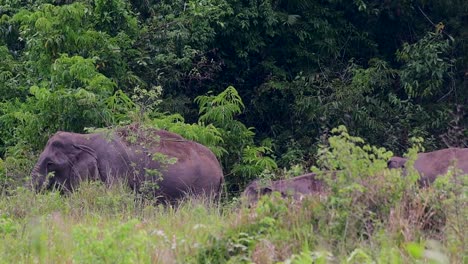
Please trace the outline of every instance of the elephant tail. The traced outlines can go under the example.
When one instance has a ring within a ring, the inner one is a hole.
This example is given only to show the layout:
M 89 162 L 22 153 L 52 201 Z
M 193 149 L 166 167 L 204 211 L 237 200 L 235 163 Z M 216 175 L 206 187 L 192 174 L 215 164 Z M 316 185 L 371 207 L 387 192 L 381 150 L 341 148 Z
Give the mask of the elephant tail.
M 224 177 L 223 174 L 221 178 L 220 176 L 220 178 L 217 190 L 216 189 L 215 199 L 219 201 L 221 199 L 223 192 L 223 188 L 225 180 L 224 181 Z

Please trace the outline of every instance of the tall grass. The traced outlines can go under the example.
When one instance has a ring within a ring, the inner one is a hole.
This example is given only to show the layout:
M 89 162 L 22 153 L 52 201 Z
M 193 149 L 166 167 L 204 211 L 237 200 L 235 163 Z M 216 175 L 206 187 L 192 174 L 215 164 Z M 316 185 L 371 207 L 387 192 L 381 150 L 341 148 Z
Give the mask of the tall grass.
M 348 235 L 348 240 L 338 236 L 333 227 L 337 212 L 316 196 L 301 202 L 282 199 L 277 195 L 262 198 L 255 207 L 248 208 L 239 203 L 213 203 L 196 199 L 187 199 L 175 206 L 154 205 L 152 201 L 136 199 L 134 194 L 120 184 L 110 188 L 98 183 L 84 183 L 76 192 L 64 196 L 56 192 L 37 194 L 24 189 L 18 189 L 14 192 L 0 197 L 0 262 L 5 263 L 250 263 L 313 263 L 406 263 L 425 263 L 428 259 L 436 263 L 466 263 L 466 204 L 459 204 L 464 197 L 452 197 L 453 200 L 441 205 L 445 218 L 440 230 L 421 225 L 421 219 L 413 221 L 410 216 L 424 204 L 427 210 L 427 200 L 437 190 L 429 188 L 395 206 L 380 224 L 376 223 L 368 237 L 357 234 Z
M 468 263 L 467 237 L 468 233 L 468 177 L 452 170 L 433 185 L 422 189 L 417 186 L 417 173 L 409 171 L 404 178 L 399 171 L 385 169 L 389 152 L 362 144 L 362 140 L 349 136 L 345 130 L 339 130 L 340 135 L 329 138 L 330 145 L 320 152 L 319 161 L 324 168 L 337 170 L 337 174 L 325 174 L 322 179 L 328 185 L 328 194 L 324 196 L 311 196 L 301 201 L 284 199 L 277 193 L 262 197 L 255 206 L 249 207 L 237 199 L 224 198 L 222 202 L 214 202 L 208 199 L 187 198 L 172 206 L 161 205 L 134 193 L 123 184 L 104 185 L 97 182 L 83 182 L 75 192 L 62 195 L 56 191 L 35 193 L 21 187 L 10 187 L 0 195 L 0 263 L 299 263 Z
M 58 192 L 36 194 L 24 189 L 19 189 L 11 195 L 0 197 L 0 233 L 3 238 L 0 243 L 0 260 L 6 263 L 29 262 L 52 263 L 152 263 L 156 262 L 167 263 L 193 254 L 199 246 L 205 243 L 211 233 L 220 232 L 224 227 L 225 215 L 220 211 L 221 207 L 197 200 L 185 200 L 175 208 L 159 205 L 154 205 L 152 201 L 136 199 L 135 195 L 121 185 L 115 185 L 111 189 L 99 183 L 85 183 L 76 192 L 62 197 Z

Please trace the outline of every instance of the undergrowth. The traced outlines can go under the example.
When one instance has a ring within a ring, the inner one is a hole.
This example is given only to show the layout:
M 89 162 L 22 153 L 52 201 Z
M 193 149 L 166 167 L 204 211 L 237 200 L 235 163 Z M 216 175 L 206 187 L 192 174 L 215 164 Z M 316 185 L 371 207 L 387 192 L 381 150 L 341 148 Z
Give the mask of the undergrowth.
M 446 193 L 432 187 L 421 191 L 416 195 L 405 197 L 386 214 L 367 236 L 363 236 L 358 229 L 350 229 L 347 233 L 337 228 L 341 219 L 337 214 L 347 212 L 332 207 L 328 202 L 315 197 L 298 202 L 280 198 L 278 193 L 263 197 L 255 207 L 248 208 L 240 204 L 224 203 L 214 203 L 192 199 L 188 199 L 172 207 L 157 205 L 148 200 L 136 200 L 132 192 L 121 186 L 108 187 L 95 183 L 84 183 L 77 192 L 64 196 L 56 192 L 38 194 L 22 189 L 0 198 L 0 262 L 5 263 L 253 263 L 429 263 L 466 263 L 466 201 L 461 201 L 463 194 L 454 192 Z M 441 202 L 433 200 L 444 193 L 451 197 Z M 441 218 L 436 214 L 443 214 L 443 224 L 430 218 Z M 439 227 L 427 226 L 421 223 L 439 225 Z
M 157 204 L 152 200 L 135 194 L 123 184 L 107 186 L 97 182 L 84 182 L 73 193 L 61 194 L 56 191 L 36 193 L 22 187 L 9 188 L 0 195 L 0 263 L 296 263 L 468 263 L 466 238 L 468 233 L 467 177 L 452 170 L 429 187 L 421 189 L 417 187 L 417 176 L 411 171 L 405 178 L 396 170 L 385 170 L 385 161 L 392 153 L 366 145 L 358 138 L 351 137 L 344 128 L 338 128 L 318 156 L 321 169 L 337 170 L 336 174 L 324 174 L 323 179 L 329 187 L 326 197 L 313 195 L 301 201 L 285 199 L 277 193 L 262 197 L 255 206 L 247 206 L 238 199 L 226 199 L 218 203 L 202 199 L 188 198 L 172 206 Z

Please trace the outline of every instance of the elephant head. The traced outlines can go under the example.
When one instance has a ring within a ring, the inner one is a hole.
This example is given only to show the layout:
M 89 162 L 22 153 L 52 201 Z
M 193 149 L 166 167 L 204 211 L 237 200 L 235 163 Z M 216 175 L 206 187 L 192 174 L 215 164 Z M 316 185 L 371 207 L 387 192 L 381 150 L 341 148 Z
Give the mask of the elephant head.
M 50 138 L 44 150 L 40 155 L 39 159 L 32 171 L 32 182 L 33 186 L 36 190 L 40 190 L 44 188 L 53 188 L 57 187 L 64 191 L 71 191 L 84 178 L 93 178 L 97 177 L 99 173 L 97 167 L 97 158 L 92 148 L 84 144 L 84 140 L 82 135 L 64 132 L 59 132 Z
M 322 195 L 326 193 L 326 188 L 322 180 L 318 179 L 316 173 L 310 173 L 284 180 L 270 181 L 263 183 L 258 180 L 254 181 L 247 186 L 243 194 L 243 195 L 249 204 L 257 203 L 261 196 L 270 194 L 273 192 L 279 192 L 282 198 L 291 197 L 296 200 L 301 200 L 304 196 L 311 195 Z M 331 177 L 335 177 L 335 172 L 329 171 L 327 172 L 322 172 L 331 176 Z
M 407 160 L 406 158 L 398 157 L 395 156 L 395 157 L 390 158 L 390 159 L 387 163 L 388 168 L 392 169 L 396 169 L 400 168 L 404 169 L 407 167 L 405 167 Z
M 251 182 L 246 188 L 243 193 L 243 198 L 244 196 L 246 200 L 249 205 L 257 202 L 261 196 L 271 194 L 273 191 L 272 187 L 265 183 L 263 183 L 259 180 L 254 180 L 256 181 Z

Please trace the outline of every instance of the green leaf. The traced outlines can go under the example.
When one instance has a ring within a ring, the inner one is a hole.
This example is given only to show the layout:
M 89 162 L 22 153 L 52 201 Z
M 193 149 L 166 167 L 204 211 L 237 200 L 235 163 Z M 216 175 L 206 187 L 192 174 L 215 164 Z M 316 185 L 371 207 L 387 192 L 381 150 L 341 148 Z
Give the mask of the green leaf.
M 414 242 L 409 242 L 405 247 L 408 253 L 413 257 L 419 259 L 423 257 L 425 248 L 424 249 L 424 245 Z

